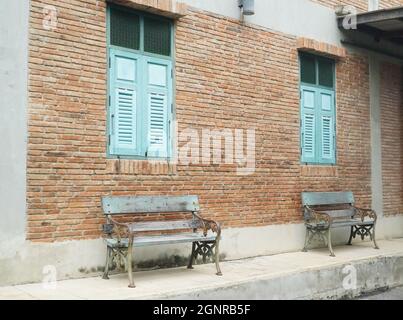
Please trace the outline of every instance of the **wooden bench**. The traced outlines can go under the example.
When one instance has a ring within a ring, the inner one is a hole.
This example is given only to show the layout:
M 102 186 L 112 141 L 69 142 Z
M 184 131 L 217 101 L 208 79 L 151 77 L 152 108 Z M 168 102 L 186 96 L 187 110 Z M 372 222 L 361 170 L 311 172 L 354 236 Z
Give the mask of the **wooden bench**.
M 302 202 L 304 210 L 304 216 L 306 228 L 306 234 L 305 243 L 303 251 L 306 252 L 311 241 L 315 236 L 319 236 L 328 246 L 331 256 L 335 256 L 332 246 L 331 239 L 331 229 L 335 228 L 350 227 L 350 235 L 348 245 L 352 245 L 352 239 L 359 235 L 363 241 L 367 235 L 372 240 L 376 249 L 378 249 L 375 237 L 375 229 L 377 218 L 375 211 L 371 209 L 364 209 L 354 206 L 354 197 L 352 192 L 302 192 Z
M 183 243 L 192 243 L 192 249 L 188 265 L 188 269 L 193 269 L 192 265 L 200 254 L 205 262 L 209 258 L 214 258 L 217 271 L 217 275 L 222 275 L 219 264 L 219 245 L 221 234 L 220 223 L 200 217 L 198 196 L 104 196 L 102 200 L 102 208 L 108 222 L 103 226 L 107 247 L 107 256 L 103 279 L 108 279 L 109 269 L 115 260 L 118 266 L 124 265 L 128 272 L 129 282 L 129 287 L 135 288 L 132 271 L 133 247 L 140 247 L 144 246 Z M 181 220 L 155 221 L 145 221 L 144 216 L 149 220 L 151 214 L 162 214 L 166 215 L 182 213 L 185 218 Z M 118 215 L 141 217 L 138 222 L 123 222 L 116 219 Z M 165 234 L 166 230 L 170 233 Z

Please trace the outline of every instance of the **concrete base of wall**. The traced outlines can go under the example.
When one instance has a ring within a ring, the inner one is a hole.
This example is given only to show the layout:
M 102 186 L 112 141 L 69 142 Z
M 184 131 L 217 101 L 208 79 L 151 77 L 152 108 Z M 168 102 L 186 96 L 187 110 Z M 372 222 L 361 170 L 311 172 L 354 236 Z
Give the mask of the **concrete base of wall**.
M 49 267 L 54 269 L 58 280 L 73 278 L 80 278 L 98 274 L 102 271 L 105 260 L 105 246 L 102 239 L 73 241 L 66 242 L 45 244 L 26 242 L 22 245 L 12 247 L 10 243 L 4 242 L 0 246 L 0 286 L 37 282 L 41 282 L 47 274 Z M 304 242 L 305 228 L 303 224 L 290 224 L 286 225 L 274 225 L 262 227 L 224 229 L 221 246 L 222 260 L 232 260 L 297 251 L 301 250 Z M 155 246 L 152 250 L 148 247 L 135 249 L 135 260 L 140 268 L 155 267 L 174 267 L 186 264 L 191 249 L 189 244 L 179 245 Z M 379 219 L 377 234 L 377 239 L 387 239 L 403 237 L 403 215 Z M 348 240 L 349 229 L 334 230 L 333 244 L 343 244 Z M 7 249 L 1 247 L 7 245 Z
M 332 299 L 351 298 L 378 290 L 403 285 L 403 239 L 379 240 L 380 249 L 376 251 L 370 242 L 358 242 L 351 246 L 335 246 L 336 257 L 330 257 L 327 249 L 314 249 L 306 253 L 296 252 L 221 262 L 222 276 L 215 275 L 215 264 L 196 265 L 192 271 L 185 267 L 138 272 L 134 273 L 136 288 L 128 288 L 127 274 L 112 275 L 109 280 L 103 280 L 100 276 L 54 282 L 49 282 L 49 278 L 42 283 L 0 287 L 0 299 L 127 299 L 181 299 L 185 300 L 218 299 Z

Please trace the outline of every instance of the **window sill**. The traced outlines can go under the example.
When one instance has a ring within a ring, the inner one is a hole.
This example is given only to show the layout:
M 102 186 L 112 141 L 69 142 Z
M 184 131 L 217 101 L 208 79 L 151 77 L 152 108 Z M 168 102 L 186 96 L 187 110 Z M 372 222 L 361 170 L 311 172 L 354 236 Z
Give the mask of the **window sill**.
M 122 159 L 107 159 L 107 172 L 112 174 L 135 175 L 177 175 L 177 165 L 167 161 L 149 160 Z
M 179 2 L 172 3 L 172 1 L 166 1 L 144 0 L 140 1 L 130 0 L 109 0 L 109 2 L 119 5 L 125 6 L 136 10 L 140 10 L 151 13 L 175 19 L 183 17 L 188 14 L 189 9 L 187 5 L 183 2 Z
M 337 177 L 338 175 L 338 167 L 335 165 L 301 165 L 300 168 L 300 174 L 301 176 L 310 177 Z
M 347 54 L 347 50 L 345 48 L 336 46 L 326 43 L 314 40 L 309 38 L 299 37 L 297 40 L 297 49 L 301 51 L 305 51 L 311 53 L 325 56 L 334 59 L 342 59 L 346 58 Z

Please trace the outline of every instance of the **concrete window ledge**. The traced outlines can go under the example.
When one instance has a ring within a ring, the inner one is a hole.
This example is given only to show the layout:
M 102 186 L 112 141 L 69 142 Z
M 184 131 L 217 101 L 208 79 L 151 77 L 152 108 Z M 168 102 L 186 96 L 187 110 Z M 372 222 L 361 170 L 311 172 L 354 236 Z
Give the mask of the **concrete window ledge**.
M 324 56 L 335 59 L 344 59 L 347 55 L 347 51 L 345 48 L 336 46 L 326 43 L 303 37 L 299 37 L 297 40 L 297 48 L 299 51 L 303 51 Z
M 113 174 L 139 175 L 177 175 L 177 165 L 166 161 L 154 161 L 142 160 L 120 159 L 112 159 L 107 161 L 106 172 Z
M 337 177 L 338 175 L 338 171 L 337 166 L 330 166 L 310 165 L 305 165 L 300 167 L 300 175 L 306 177 Z
M 138 10 L 146 11 L 151 13 L 176 19 L 185 16 L 188 12 L 188 6 L 184 3 L 174 0 L 107 0 L 107 2 L 124 6 L 132 8 Z

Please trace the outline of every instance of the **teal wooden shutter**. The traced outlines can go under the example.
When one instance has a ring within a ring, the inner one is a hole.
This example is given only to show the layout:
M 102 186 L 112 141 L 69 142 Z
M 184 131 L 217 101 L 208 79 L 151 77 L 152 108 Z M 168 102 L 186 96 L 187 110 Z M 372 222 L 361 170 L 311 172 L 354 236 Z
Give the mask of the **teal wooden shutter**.
M 169 123 L 171 110 L 172 98 L 171 94 L 172 90 L 171 67 L 171 62 L 166 60 L 147 57 L 145 65 L 146 91 L 145 101 L 146 108 L 147 128 L 146 133 L 147 137 L 146 142 L 147 146 L 146 147 L 148 157 L 155 157 L 164 158 L 169 156 L 169 152 L 168 152 L 170 144 Z
M 305 86 L 301 86 L 301 161 L 307 163 L 314 163 L 316 160 L 317 147 L 316 142 L 316 119 L 317 115 L 315 105 L 316 107 L 316 90 L 317 89 Z
M 317 139 L 319 147 L 318 150 L 318 162 L 325 164 L 335 164 L 336 153 L 335 140 L 336 135 L 335 128 L 335 102 L 334 91 L 322 89 L 318 89 L 317 94 L 317 99 L 318 103 L 317 110 L 318 122 L 317 124 L 319 128 L 317 129 L 318 135 Z
M 131 156 L 140 154 L 139 133 L 138 109 L 139 94 L 138 90 L 139 76 L 139 60 L 138 56 L 130 52 L 120 50 L 110 49 L 110 73 L 109 77 L 110 97 L 109 123 L 110 139 L 109 153 L 113 155 L 124 155 Z

